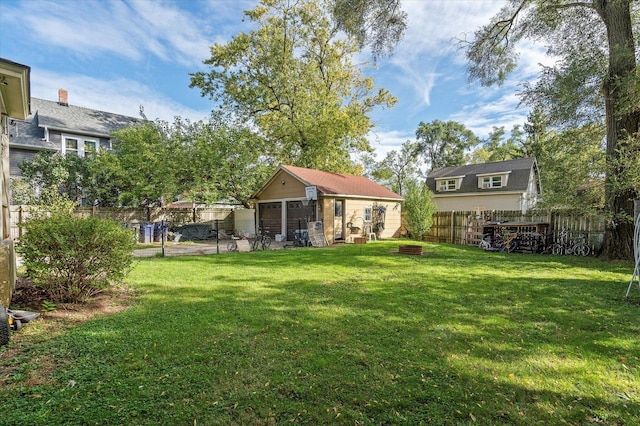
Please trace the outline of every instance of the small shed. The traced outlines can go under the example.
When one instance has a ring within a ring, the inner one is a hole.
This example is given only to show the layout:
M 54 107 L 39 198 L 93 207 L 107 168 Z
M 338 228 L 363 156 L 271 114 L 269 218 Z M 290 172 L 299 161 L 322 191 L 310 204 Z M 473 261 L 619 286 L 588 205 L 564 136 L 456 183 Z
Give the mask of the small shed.
M 307 223 L 314 223 L 314 228 L 318 230 L 320 222 L 326 241 L 330 244 L 337 242 L 352 242 L 354 237 L 387 238 L 398 236 L 401 228 L 401 204 L 403 197 L 363 176 L 358 176 L 285 165 L 281 165 L 270 178 L 254 196 L 257 224 L 266 233 L 282 240 L 293 241 L 297 229 L 307 229 Z

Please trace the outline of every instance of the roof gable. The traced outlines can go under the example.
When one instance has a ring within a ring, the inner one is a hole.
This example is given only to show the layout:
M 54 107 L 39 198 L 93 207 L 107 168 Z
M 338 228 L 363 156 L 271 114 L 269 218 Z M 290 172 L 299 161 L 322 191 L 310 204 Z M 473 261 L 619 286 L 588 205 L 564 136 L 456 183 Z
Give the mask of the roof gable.
M 372 198 L 389 199 L 401 201 L 403 197 L 363 176 L 359 176 L 329 172 L 318 170 L 286 165 L 281 165 L 276 172 L 274 176 L 281 170 L 289 174 L 301 182 L 306 186 L 316 186 L 319 193 L 325 195 L 335 195 L 350 196 Z M 258 193 L 257 196 L 272 182 L 273 178 L 271 178 Z
M 41 127 L 46 127 L 77 134 L 83 134 L 106 137 L 109 137 L 110 133 L 114 131 L 132 124 L 141 120 L 133 117 L 80 107 L 71 105 L 62 105 L 57 102 L 40 99 L 36 98 L 32 98 L 32 111 L 37 112 L 37 124 Z

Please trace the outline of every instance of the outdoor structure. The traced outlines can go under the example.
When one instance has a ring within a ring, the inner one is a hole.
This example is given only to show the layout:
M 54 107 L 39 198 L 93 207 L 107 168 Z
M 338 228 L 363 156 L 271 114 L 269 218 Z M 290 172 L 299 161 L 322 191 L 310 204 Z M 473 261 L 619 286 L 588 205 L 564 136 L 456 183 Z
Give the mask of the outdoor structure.
M 502 210 L 517 210 L 525 213 L 534 207 L 541 194 L 541 188 L 538 167 L 535 158 L 520 159 L 489 163 L 446 167 L 434 170 L 428 175 L 426 183 L 429 188 L 434 194 L 434 200 L 437 205 L 438 211 L 474 211 L 481 216 L 483 211 Z
M 38 151 L 49 151 L 84 156 L 90 152 L 96 152 L 103 149 L 111 149 L 111 132 L 127 126 L 142 120 L 137 118 L 71 105 L 68 101 L 68 92 L 64 89 L 58 89 L 58 102 L 35 98 L 31 98 L 31 108 L 32 114 L 19 120 L 12 121 L 8 129 L 10 154 L 10 177 L 21 177 L 19 166 L 20 162 L 32 160 Z
M 329 244 L 340 241 L 351 242 L 356 238 L 387 238 L 399 235 L 401 224 L 401 203 L 404 199 L 399 195 L 365 177 L 342 174 L 285 165 L 282 165 L 254 196 L 257 224 L 273 237 L 279 235 L 288 241 L 294 240 L 297 229 L 307 229 L 307 222 L 322 223 L 324 237 Z
M 13 120 L 18 119 L 23 120 L 30 114 L 30 67 L 16 63 L 0 58 L 0 142 L 1 148 L 0 171 L 0 195 L 2 202 L 0 213 L 1 234 L 0 249 L 0 305 L 1 315 L 5 318 L 4 309 L 8 308 L 11 299 L 11 295 L 15 285 L 15 271 L 16 267 L 13 243 L 10 232 L 9 195 L 9 129 Z

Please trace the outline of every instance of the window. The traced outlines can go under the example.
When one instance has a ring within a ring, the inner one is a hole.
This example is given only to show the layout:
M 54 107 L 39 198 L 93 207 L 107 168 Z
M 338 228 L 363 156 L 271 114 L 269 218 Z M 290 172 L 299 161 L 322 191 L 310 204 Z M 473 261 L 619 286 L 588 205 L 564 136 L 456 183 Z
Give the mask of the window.
M 65 138 L 65 153 L 68 152 L 75 152 L 77 156 L 78 150 L 78 140 L 73 138 Z
M 343 208 L 342 202 L 341 200 L 337 200 L 335 201 L 334 212 L 334 216 L 337 217 L 342 217 L 342 206 Z
M 95 153 L 97 149 L 96 150 L 97 145 L 96 141 L 86 141 L 85 139 L 84 144 L 84 152 L 85 156 L 89 154 L 91 154 Z
M 368 206 L 366 207 L 364 207 L 364 215 L 363 217 L 365 222 L 371 222 L 372 220 L 372 207 Z
M 438 191 L 455 191 L 456 189 L 456 180 L 454 179 L 450 179 L 446 180 L 440 180 L 438 183 Z
M 502 181 L 502 176 L 485 176 L 482 180 L 482 187 L 483 189 L 492 188 L 499 188 L 503 186 Z
M 64 142 L 63 147 L 63 154 L 72 153 L 81 157 L 89 155 L 98 151 L 99 147 L 99 142 L 94 139 L 85 139 L 80 137 L 72 136 L 74 137 L 64 136 L 63 137 Z

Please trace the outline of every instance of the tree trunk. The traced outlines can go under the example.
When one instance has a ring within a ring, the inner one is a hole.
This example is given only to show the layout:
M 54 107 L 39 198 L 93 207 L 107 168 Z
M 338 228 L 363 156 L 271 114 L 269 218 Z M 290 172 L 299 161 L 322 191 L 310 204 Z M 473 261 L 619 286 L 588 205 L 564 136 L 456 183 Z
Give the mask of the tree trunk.
M 608 259 L 633 259 L 633 200 L 638 197 L 638 193 L 627 185 L 620 185 L 624 169 L 620 162 L 620 148 L 626 143 L 625 138 L 638 137 L 640 110 L 638 106 L 623 105 L 623 101 L 627 98 L 626 93 L 630 89 L 623 81 L 636 73 L 635 47 L 631 21 L 630 0 L 593 0 L 594 6 L 606 26 L 609 46 L 609 69 L 602 88 L 605 101 L 607 136 L 607 147 L 606 151 L 608 168 L 605 184 L 605 209 L 611 216 L 607 223 L 604 239 L 604 256 Z

